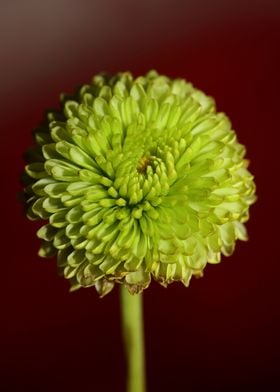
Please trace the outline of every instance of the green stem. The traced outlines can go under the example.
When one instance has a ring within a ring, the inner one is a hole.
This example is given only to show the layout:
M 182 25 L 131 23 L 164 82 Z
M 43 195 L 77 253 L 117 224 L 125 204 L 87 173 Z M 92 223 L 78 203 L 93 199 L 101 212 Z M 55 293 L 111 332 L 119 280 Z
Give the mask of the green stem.
M 127 362 L 127 392 L 145 392 L 145 364 L 144 343 L 142 301 L 142 294 L 130 294 L 125 285 L 121 285 L 121 297 L 122 319 L 123 336 L 124 340 Z

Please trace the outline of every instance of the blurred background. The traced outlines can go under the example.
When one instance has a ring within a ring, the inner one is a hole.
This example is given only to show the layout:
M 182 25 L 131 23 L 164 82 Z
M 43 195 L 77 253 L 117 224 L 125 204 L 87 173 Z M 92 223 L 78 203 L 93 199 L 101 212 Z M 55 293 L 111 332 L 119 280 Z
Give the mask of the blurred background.
M 279 251 L 279 183 L 280 2 L 276 0 L 138 0 L 47 0 L 1 0 L 0 5 L 0 34 L 1 186 L 1 257 L 0 390 L 5 391 L 125 391 L 125 365 L 121 339 L 118 289 L 100 301 L 93 288 L 69 294 L 68 282 L 57 276 L 55 261 L 43 261 L 37 255 L 39 243 L 35 236 L 38 225 L 27 222 L 16 196 L 20 188 L 19 178 L 24 166 L 22 154 L 31 143 L 31 131 L 39 123 L 46 108 L 57 107 L 60 92 L 71 93 L 77 85 L 87 83 L 93 74 L 103 71 L 113 72 L 129 70 L 138 75 L 153 68 L 172 77 L 184 77 L 216 99 L 218 110 L 228 113 L 241 143 L 247 145 L 247 157 L 251 160 L 250 169 L 255 174 L 258 191 L 258 203 L 252 207 L 248 226 L 250 242 L 237 244 L 235 255 L 216 266 L 207 266 L 203 279 L 193 279 L 189 290 L 175 283 L 166 289 L 154 283 L 145 293 L 145 318 L 148 391 L 275 391 L 280 390 L 279 341 L 280 316 L 279 305 L 280 266 Z

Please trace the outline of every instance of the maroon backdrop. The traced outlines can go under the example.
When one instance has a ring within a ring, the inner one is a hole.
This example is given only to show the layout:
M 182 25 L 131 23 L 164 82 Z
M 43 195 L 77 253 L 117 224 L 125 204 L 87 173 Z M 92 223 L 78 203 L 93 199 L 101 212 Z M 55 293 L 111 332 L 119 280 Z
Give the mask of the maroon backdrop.
M 20 186 L 18 179 L 23 169 L 22 153 L 31 143 L 31 130 L 40 122 L 44 108 L 56 106 L 60 91 L 71 92 L 76 85 L 87 82 L 93 74 L 102 71 L 132 70 L 136 75 L 154 68 L 173 77 L 184 77 L 216 99 L 218 108 L 229 115 L 240 140 L 247 148 L 251 171 L 255 174 L 258 192 L 258 203 L 252 207 L 248 226 L 250 242 L 237 244 L 235 255 L 216 266 L 207 266 L 203 279 L 193 279 L 189 290 L 176 283 L 165 289 L 154 283 L 145 293 L 145 318 L 148 391 L 273 391 L 280 390 L 279 370 L 279 282 L 280 265 L 279 254 L 279 183 L 280 63 L 279 2 L 270 0 L 256 1 L 186 1 L 172 0 L 132 2 L 127 0 L 95 1 L 50 0 L 45 2 L 23 1 L 0 2 L 1 92 L 1 260 L 0 389 L 4 391 L 125 391 L 125 369 L 121 338 L 117 288 L 101 301 L 92 288 L 69 294 L 67 281 L 57 277 L 55 262 L 41 260 L 37 255 L 39 243 L 35 236 L 37 226 L 27 221 L 16 198 Z

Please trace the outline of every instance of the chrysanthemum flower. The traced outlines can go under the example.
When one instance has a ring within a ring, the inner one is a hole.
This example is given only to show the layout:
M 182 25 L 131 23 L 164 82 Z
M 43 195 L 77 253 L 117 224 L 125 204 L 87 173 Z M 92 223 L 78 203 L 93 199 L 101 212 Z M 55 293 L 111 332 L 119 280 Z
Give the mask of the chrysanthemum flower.
M 100 295 L 104 295 L 111 290 L 116 282 L 125 284 L 131 293 L 140 291 L 148 286 L 152 277 L 165 286 L 174 281 L 180 281 L 187 287 L 192 275 L 200 276 L 207 263 L 219 263 L 222 254 L 227 256 L 232 253 L 237 239 L 246 240 L 246 230 L 244 224 L 247 220 L 249 207 L 255 200 L 255 189 L 253 177 L 247 169 L 248 161 L 244 159 L 245 147 L 238 143 L 230 122 L 224 113 L 216 113 L 214 100 L 181 79 L 172 80 L 153 71 L 134 79 L 130 73 L 120 73 L 113 77 L 101 74 L 94 77 L 91 84 L 83 86 L 73 98 L 62 98 L 62 111 L 48 113 L 48 122 L 35 132 L 37 147 L 31 151 L 26 171 L 29 182 L 25 190 L 27 196 L 28 218 L 46 221 L 37 233 L 43 242 L 38 254 L 43 257 L 57 256 L 58 271 L 71 281 L 72 290 L 82 287 L 95 286 Z

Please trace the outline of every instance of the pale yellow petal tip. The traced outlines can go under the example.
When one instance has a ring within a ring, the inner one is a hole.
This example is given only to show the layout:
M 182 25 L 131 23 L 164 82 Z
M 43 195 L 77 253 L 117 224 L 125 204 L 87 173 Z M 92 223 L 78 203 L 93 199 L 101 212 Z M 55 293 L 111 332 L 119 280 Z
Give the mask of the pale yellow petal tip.
M 102 280 L 98 280 L 95 284 L 95 287 L 100 297 L 101 298 L 108 294 L 110 292 L 111 292 L 114 287 L 114 282 L 109 281 L 105 279 L 100 279 Z

